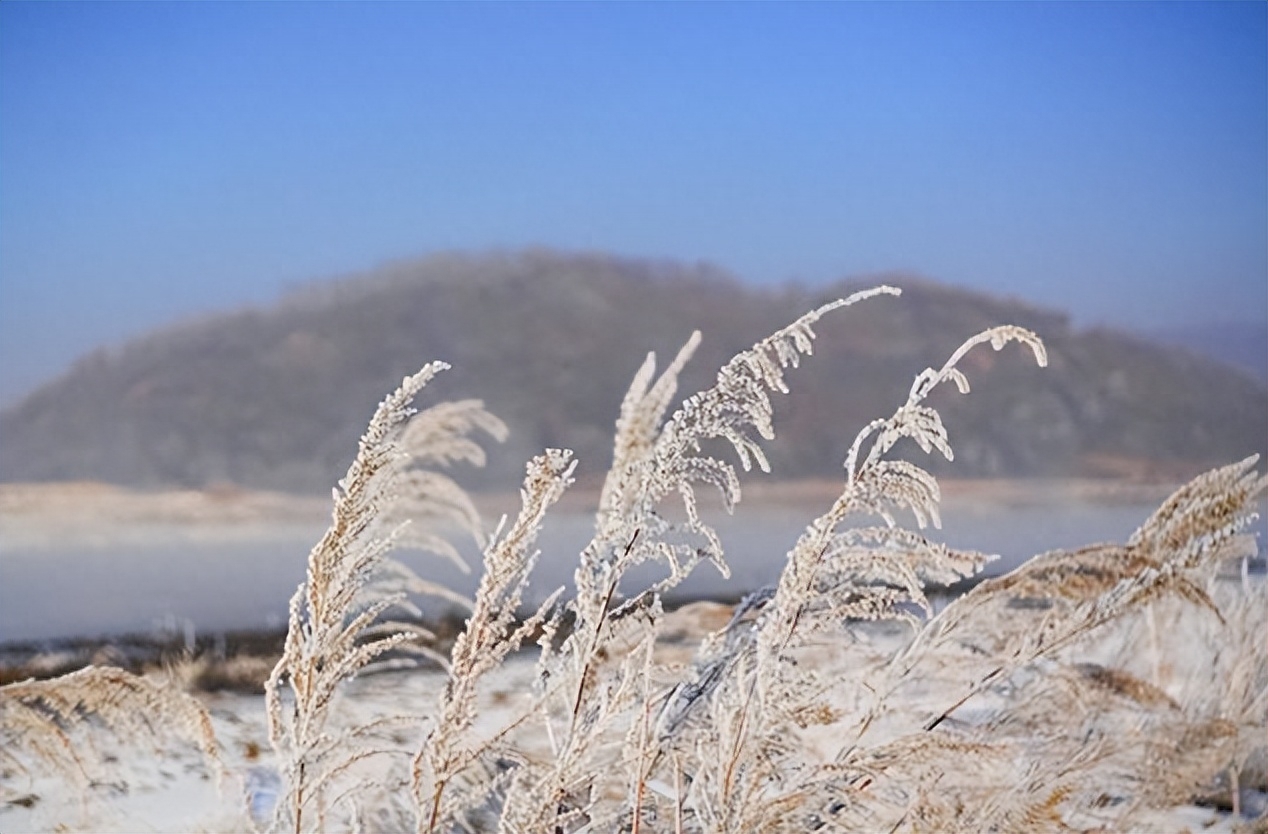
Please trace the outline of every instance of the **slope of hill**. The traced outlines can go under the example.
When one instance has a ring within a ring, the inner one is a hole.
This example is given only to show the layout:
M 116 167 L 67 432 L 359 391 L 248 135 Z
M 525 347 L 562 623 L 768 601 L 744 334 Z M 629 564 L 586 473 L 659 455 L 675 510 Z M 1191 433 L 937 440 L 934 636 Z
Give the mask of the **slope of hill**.
M 685 393 L 707 385 L 725 359 L 818 303 L 857 287 L 752 289 L 713 267 L 532 251 L 479 256 L 441 255 L 298 291 L 274 307 L 223 314 L 157 332 L 112 351 L 98 351 L 0 416 L 0 480 L 93 479 L 123 484 L 197 486 L 222 482 L 295 491 L 326 491 L 343 472 L 374 404 L 407 373 L 436 358 L 455 365 L 424 391 L 424 402 L 478 396 L 511 426 L 512 437 L 473 483 L 506 488 L 518 482 L 524 460 L 549 445 L 576 449 L 585 477 L 598 478 L 606 467 L 614 418 L 627 383 L 649 349 L 666 360 L 696 327 L 705 339 L 684 378 Z M 1268 448 L 1268 388 L 1246 375 L 1212 361 L 1108 331 L 1074 332 L 1059 313 L 918 280 L 888 277 L 905 290 L 902 298 L 879 298 L 821 321 L 816 355 L 791 376 L 793 393 L 779 401 L 771 459 L 777 477 L 835 476 L 853 434 L 869 419 L 892 412 L 918 371 L 945 358 L 964 338 L 991 324 L 1014 323 L 1036 330 L 1047 342 L 1052 362 L 1041 372 L 1014 351 L 976 353 L 967 366 L 976 394 L 940 393 L 960 475 L 1176 475 Z
M 1142 334 L 1153 341 L 1187 349 L 1198 354 L 1219 359 L 1250 374 L 1262 382 L 1268 383 L 1268 324 L 1256 321 L 1228 321 L 1156 329 Z

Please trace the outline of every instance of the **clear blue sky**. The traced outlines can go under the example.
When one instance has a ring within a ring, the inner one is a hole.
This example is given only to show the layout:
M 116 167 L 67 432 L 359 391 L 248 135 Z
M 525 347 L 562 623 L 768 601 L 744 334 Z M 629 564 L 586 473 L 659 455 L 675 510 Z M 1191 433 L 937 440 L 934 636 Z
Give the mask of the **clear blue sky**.
M 539 245 L 714 262 L 753 282 L 812 281 L 897 268 L 1070 310 L 1078 321 L 1146 328 L 1190 322 L 1268 319 L 1268 3 L 820 3 L 812 4 L 32 3 L 0 2 L 0 405 L 12 400 L 86 351 L 185 316 L 268 301 L 298 283 L 441 249 Z

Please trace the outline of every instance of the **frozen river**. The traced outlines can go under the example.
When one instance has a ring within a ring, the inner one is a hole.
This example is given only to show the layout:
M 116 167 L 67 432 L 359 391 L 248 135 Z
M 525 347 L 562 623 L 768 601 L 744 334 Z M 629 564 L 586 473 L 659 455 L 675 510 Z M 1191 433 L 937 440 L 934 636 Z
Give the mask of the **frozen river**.
M 207 529 L 173 524 L 146 524 L 95 535 L 0 538 L 0 642 L 191 629 L 199 633 L 274 627 L 284 624 L 289 596 L 304 577 L 306 554 L 324 527 L 316 520 Z M 1039 552 L 1105 541 L 1124 541 L 1157 506 L 1157 502 L 1074 501 L 1013 505 L 951 498 L 943 504 L 944 529 L 928 531 L 932 539 L 1001 556 L 987 571 L 1003 572 Z M 702 565 L 679 590 L 686 597 L 733 597 L 776 580 L 787 550 L 819 508 L 776 505 L 740 506 L 733 518 L 719 511 L 707 515 L 719 528 L 733 575 L 725 580 L 710 564 Z M 591 535 L 592 516 L 565 510 L 550 517 L 540 542 L 543 554 L 530 586 L 530 597 L 540 599 L 558 586 L 570 584 L 578 553 Z M 422 574 L 469 594 L 475 589 L 476 575 L 464 575 L 438 559 L 421 554 L 409 560 Z M 466 547 L 471 562 L 478 562 L 473 546 Z

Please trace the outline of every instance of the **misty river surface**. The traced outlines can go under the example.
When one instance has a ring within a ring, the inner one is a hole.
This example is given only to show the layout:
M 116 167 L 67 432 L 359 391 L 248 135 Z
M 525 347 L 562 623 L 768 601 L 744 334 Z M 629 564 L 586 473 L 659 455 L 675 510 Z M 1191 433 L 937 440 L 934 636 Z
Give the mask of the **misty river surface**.
M 61 638 L 191 631 L 199 633 L 284 626 L 288 600 L 304 577 L 306 554 L 324 530 L 321 525 L 289 523 L 224 537 L 194 535 L 176 525 L 154 526 L 122 541 L 105 538 L 98 540 L 0 542 L 0 643 Z M 1037 553 L 1105 541 L 1125 541 L 1158 504 L 1078 502 L 1022 506 L 947 501 L 943 509 L 944 529 L 926 531 L 932 540 L 1001 555 L 986 572 L 1002 573 Z M 741 506 L 733 517 L 721 512 L 705 515 L 719 530 L 733 575 L 727 580 L 710 564 L 702 564 L 675 593 L 683 597 L 733 597 L 776 580 L 787 552 L 816 510 L 781 506 Z M 549 517 L 539 542 L 542 555 L 530 583 L 527 602 L 539 601 L 559 586 L 570 586 L 577 555 L 593 531 L 591 515 L 565 511 Z M 478 579 L 475 572 L 465 575 L 438 557 L 407 552 L 403 557 L 423 575 L 471 595 Z M 473 567 L 478 567 L 476 548 L 468 542 L 465 552 Z M 1257 526 L 1263 541 L 1263 520 Z

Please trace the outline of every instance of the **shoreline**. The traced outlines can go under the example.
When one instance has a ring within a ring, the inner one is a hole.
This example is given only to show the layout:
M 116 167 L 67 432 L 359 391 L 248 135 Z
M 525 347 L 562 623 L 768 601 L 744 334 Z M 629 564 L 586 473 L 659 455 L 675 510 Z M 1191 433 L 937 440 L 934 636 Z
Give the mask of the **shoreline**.
M 83 526 L 122 527 L 135 524 L 242 527 L 323 524 L 329 520 L 330 497 L 254 490 L 224 485 L 200 489 L 142 489 L 88 481 L 36 483 L 0 483 L 0 542 L 6 533 L 47 523 L 68 534 Z M 1023 478 L 977 479 L 939 478 L 944 502 L 980 503 L 1008 507 L 1033 506 L 1056 502 L 1134 504 L 1161 501 L 1183 482 L 1178 480 L 1070 478 Z M 841 491 L 842 482 L 823 478 L 765 482 L 755 478 L 742 485 L 744 505 L 766 508 L 802 508 L 827 507 Z M 518 510 L 518 491 L 470 493 L 479 511 L 491 518 Z M 567 491 L 556 505 L 561 512 L 590 512 L 598 507 L 599 487 L 577 484 Z M 702 489 L 698 495 L 701 507 L 716 508 L 722 504 L 712 490 Z

